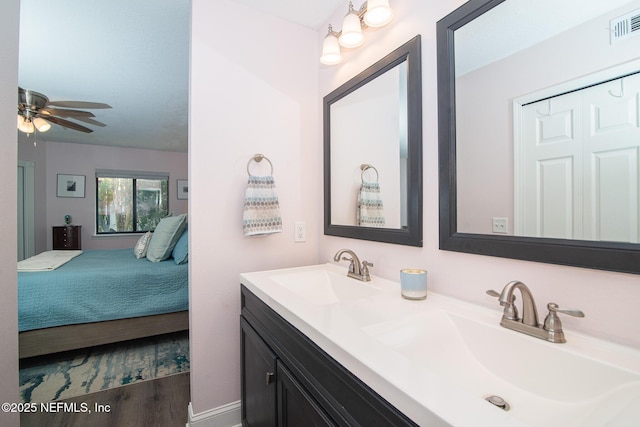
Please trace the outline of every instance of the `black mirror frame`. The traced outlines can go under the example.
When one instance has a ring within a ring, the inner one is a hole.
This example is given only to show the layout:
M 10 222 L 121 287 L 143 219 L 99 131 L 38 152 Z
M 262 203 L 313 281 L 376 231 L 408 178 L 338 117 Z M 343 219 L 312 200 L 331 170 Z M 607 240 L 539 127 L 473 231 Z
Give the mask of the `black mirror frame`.
M 328 235 L 374 241 L 421 247 L 423 243 L 422 231 L 423 227 L 422 200 L 422 102 L 421 67 L 421 51 L 420 34 L 339 87 L 323 98 L 324 170 L 324 234 Z M 330 130 L 330 105 L 337 101 L 404 61 L 407 61 L 408 143 L 407 202 L 408 224 L 406 228 L 396 229 L 338 225 L 331 223 L 331 174 L 330 155 L 331 151 Z
M 507 236 L 497 236 L 457 232 L 456 151 L 455 76 L 454 31 L 506 0 L 471 0 L 437 22 L 437 50 L 439 153 L 439 221 L 440 249 L 445 250 L 523 260 L 640 274 L 640 245 L 627 243 Z

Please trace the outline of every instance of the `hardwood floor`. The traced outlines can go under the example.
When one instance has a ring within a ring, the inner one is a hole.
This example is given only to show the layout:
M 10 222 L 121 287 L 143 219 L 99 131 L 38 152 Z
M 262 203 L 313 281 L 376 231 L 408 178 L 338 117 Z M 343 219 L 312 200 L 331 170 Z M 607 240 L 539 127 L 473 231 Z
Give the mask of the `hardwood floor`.
M 23 413 L 20 419 L 22 427 L 159 427 L 184 427 L 188 419 L 188 404 L 190 400 L 190 392 L 189 371 L 153 380 L 138 383 L 50 403 L 49 412 L 38 406 L 37 413 Z

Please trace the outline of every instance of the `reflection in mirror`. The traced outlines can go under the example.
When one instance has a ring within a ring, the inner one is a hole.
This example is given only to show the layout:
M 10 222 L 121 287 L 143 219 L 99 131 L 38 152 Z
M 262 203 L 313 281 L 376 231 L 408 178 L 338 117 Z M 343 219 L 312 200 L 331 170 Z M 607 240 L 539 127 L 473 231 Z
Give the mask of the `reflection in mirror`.
M 417 36 L 325 97 L 324 102 L 325 171 L 325 234 L 418 246 L 422 246 L 421 201 L 421 88 L 420 40 Z
M 441 183 L 441 248 L 451 250 L 624 271 L 639 272 L 640 211 L 640 34 L 624 34 L 616 29 L 615 18 L 640 14 L 640 0 L 614 0 L 603 2 L 595 0 L 543 0 L 532 3 L 525 0 L 472 0 L 438 23 Z
M 391 228 L 407 227 L 406 208 L 406 179 L 400 179 L 406 176 L 407 143 L 406 88 L 406 62 L 402 62 L 351 93 L 331 104 L 330 108 L 331 122 L 331 206 L 332 223 L 339 225 L 352 225 Z M 362 168 L 362 164 L 371 166 Z
M 489 234 L 493 232 L 493 218 L 506 219 L 507 227 L 501 233 L 540 237 L 638 242 L 639 225 L 638 196 L 639 186 L 629 187 L 630 183 L 638 182 L 638 150 L 640 146 L 637 101 L 640 86 L 638 76 L 627 75 L 638 70 L 638 64 L 628 64 L 638 53 L 638 43 L 621 42 L 613 55 L 607 28 L 610 19 L 629 11 L 628 7 L 618 8 L 629 1 L 580 2 L 580 12 L 575 14 L 572 1 L 554 2 L 556 21 L 549 20 L 546 13 L 540 15 L 541 27 L 528 27 L 519 23 L 510 33 L 508 44 L 502 43 L 505 34 L 497 30 L 496 22 L 513 22 L 513 16 L 528 16 L 531 23 L 540 6 L 521 0 L 508 0 L 455 32 L 456 60 L 456 92 L 457 166 L 465 173 L 458 176 L 458 231 Z M 573 40 L 589 41 L 589 48 L 573 55 L 572 61 L 557 61 L 568 55 L 567 48 Z M 475 34 L 485 34 L 484 41 L 491 49 L 478 44 Z M 478 192 L 478 187 L 492 190 Z

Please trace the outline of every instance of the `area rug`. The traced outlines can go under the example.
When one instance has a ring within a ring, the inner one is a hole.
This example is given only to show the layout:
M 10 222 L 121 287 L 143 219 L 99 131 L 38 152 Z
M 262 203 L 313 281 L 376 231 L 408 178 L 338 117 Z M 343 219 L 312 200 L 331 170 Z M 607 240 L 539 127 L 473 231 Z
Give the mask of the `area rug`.
M 44 402 L 75 397 L 85 394 L 189 371 L 189 355 L 188 332 L 177 333 L 96 347 L 88 349 L 21 361 L 19 376 L 20 394 L 23 402 Z

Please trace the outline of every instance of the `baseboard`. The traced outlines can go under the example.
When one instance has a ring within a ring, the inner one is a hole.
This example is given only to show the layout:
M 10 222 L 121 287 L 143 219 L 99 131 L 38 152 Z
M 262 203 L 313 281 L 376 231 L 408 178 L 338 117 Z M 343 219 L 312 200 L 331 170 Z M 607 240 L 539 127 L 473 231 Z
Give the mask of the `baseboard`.
M 188 410 L 189 418 L 186 427 L 241 427 L 241 402 L 237 401 L 215 408 L 209 410 L 201 413 L 195 414 L 193 412 L 192 404 L 189 402 Z

